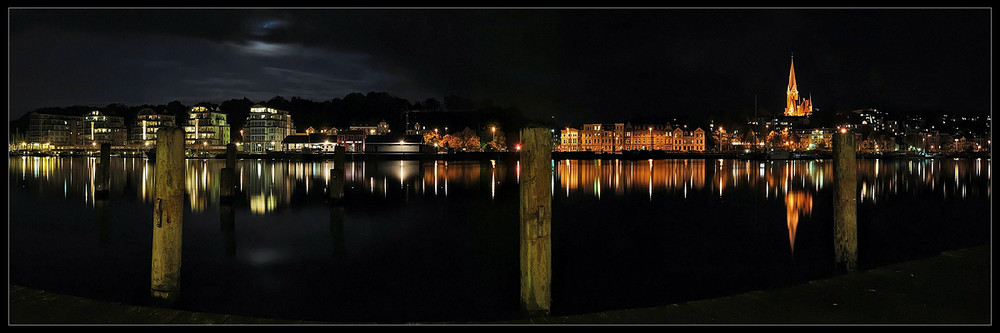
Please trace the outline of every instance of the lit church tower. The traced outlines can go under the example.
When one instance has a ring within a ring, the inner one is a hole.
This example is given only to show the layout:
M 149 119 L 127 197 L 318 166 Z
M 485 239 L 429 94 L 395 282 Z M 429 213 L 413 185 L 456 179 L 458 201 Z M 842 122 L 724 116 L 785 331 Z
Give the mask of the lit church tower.
M 786 106 L 784 114 L 787 116 L 807 116 L 811 114 L 813 108 L 810 99 L 800 99 L 795 78 L 794 65 L 794 57 L 792 60 L 789 75 L 789 81 L 786 93 L 787 93 Z

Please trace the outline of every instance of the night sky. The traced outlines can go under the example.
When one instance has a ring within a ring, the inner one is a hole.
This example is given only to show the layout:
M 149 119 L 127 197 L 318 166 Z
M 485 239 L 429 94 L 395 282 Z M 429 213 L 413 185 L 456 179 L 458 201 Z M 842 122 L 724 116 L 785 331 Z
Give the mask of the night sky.
M 779 114 L 784 106 L 790 56 L 793 52 L 799 92 L 824 112 L 875 106 L 890 112 L 941 110 L 951 113 L 989 114 L 992 91 L 990 9 L 363 9 L 14 9 L 9 9 L 9 120 L 40 107 L 123 103 L 127 105 L 214 102 L 246 97 L 258 102 L 278 95 L 324 101 L 358 92 L 384 91 L 413 102 L 450 95 L 491 100 L 499 105 L 514 106 L 536 119 L 555 116 L 558 123 L 605 122 L 633 119 L 689 118 L 740 119 L 752 113 L 756 93 L 759 108 Z

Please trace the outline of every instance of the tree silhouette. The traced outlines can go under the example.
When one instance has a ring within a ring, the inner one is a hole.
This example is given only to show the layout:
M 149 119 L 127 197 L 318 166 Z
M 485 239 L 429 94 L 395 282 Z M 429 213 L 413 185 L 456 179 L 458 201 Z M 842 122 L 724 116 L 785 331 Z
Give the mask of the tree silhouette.
M 492 140 L 488 142 L 486 146 L 489 150 L 494 151 L 506 151 L 507 149 L 506 141 L 504 132 L 501 130 L 496 130 L 496 133 L 492 136 L 494 136 Z
M 422 103 L 422 107 L 424 110 L 431 111 L 441 111 L 442 109 L 442 104 L 437 100 L 433 98 L 428 98 Z
M 180 120 L 186 119 L 189 109 L 188 107 L 179 101 L 175 101 L 169 102 L 166 106 L 166 112 L 171 115 L 175 116 L 175 126 L 179 127 L 182 125 Z
M 463 148 L 467 151 L 480 151 L 482 147 L 480 143 L 480 138 L 474 131 L 467 127 L 459 133 L 459 137 L 460 137 L 463 143 Z

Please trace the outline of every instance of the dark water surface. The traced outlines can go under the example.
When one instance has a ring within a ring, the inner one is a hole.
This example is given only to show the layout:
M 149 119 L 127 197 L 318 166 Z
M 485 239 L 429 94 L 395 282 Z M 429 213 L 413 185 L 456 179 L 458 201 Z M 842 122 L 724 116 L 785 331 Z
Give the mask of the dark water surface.
M 505 161 L 406 161 L 346 162 L 345 206 L 332 209 L 326 198 L 332 161 L 305 162 L 242 159 L 238 164 L 238 197 L 232 205 L 219 205 L 219 179 L 224 160 L 188 160 L 179 309 L 262 317 L 349 322 L 502 320 L 519 317 L 518 200 L 519 164 Z M 553 314 L 560 315 L 666 304 L 784 286 L 833 275 L 832 161 L 759 161 L 694 159 L 686 160 L 553 160 Z M 9 262 L 11 283 L 67 294 L 138 305 L 149 305 L 154 164 L 141 158 L 112 158 L 110 199 L 93 200 L 94 158 L 10 157 L 9 162 Z M 991 159 L 898 159 L 894 160 L 859 160 L 859 258 L 861 270 L 934 255 L 942 251 L 990 243 Z

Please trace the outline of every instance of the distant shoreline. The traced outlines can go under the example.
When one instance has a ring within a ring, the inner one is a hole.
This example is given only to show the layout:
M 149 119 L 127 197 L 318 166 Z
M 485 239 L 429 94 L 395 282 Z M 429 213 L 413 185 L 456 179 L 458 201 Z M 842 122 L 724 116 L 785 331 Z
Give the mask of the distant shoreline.
M 552 152 L 552 160 L 638 160 L 661 159 L 726 159 L 749 160 L 815 160 L 832 159 L 831 152 L 816 152 L 792 153 L 785 156 L 768 156 L 764 153 L 712 152 L 676 152 L 654 151 L 632 151 L 621 153 L 569 152 Z M 518 160 L 519 152 L 459 152 L 442 154 L 424 153 L 367 153 L 347 152 L 345 158 L 350 161 L 392 160 L 457 161 Z M 880 154 L 858 153 L 857 157 L 861 159 L 918 159 L 963 158 L 991 158 L 991 153 L 987 152 L 973 153 L 939 154 L 931 156 L 895 153 Z M 335 157 L 333 153 L 311 154 L 280 152 L 273 152 L 266 154 L 237 153 L 237 158 L 244 159 L 289 160 L 296 161 L 331 160 Z M 225 154 L 221 153 L 198 157 L 187 157 L 191 159 L 225 159 Z M 39 153 L 23 155 L 26 156 L 62 156 L 67 157 L 88 155 L 59 155 Z M 12 153 L 8 156 L 23 156 Z M 132 156 L 116 154 L 116 156 Z

